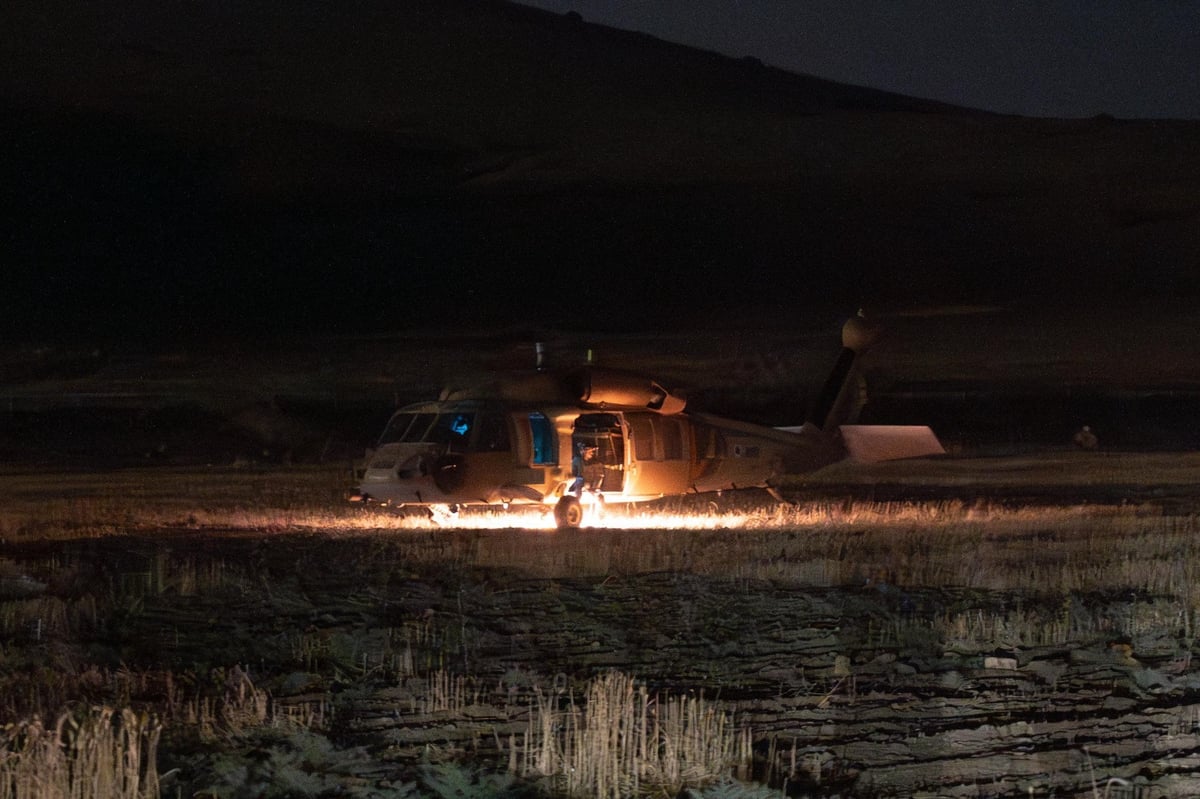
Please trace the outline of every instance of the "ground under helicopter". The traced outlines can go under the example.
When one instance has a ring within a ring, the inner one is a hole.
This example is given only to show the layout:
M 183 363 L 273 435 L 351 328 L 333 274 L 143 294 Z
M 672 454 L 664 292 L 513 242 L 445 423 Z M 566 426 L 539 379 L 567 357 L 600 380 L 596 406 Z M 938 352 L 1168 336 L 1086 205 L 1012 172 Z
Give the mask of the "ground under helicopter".
M 687 410 L 686 401 L 651 378 L 590 365 L 558 370 L 539 367 L 536 371 L 473 389 L 443 392 L 441 399 L 405 406 L 393 414 L 373 451 L 368 451 L 355 499 L 405 507 L 450 507 L 540 505 L 552 508 L 558 529 L 580 528 L 591 506 L 657 500 L 667 496 L 761 487 L 773 492 L 772 481 L 780 475 L 811 472 L 847 458 L 867 462 L 939 454 L 944 450 L 928 426 L 845 425 L 858 404 L 858 361 L 874 341 L 876 331 L 858 316 L 843 325 L 841 352 L 803 426 L 774 428 Z

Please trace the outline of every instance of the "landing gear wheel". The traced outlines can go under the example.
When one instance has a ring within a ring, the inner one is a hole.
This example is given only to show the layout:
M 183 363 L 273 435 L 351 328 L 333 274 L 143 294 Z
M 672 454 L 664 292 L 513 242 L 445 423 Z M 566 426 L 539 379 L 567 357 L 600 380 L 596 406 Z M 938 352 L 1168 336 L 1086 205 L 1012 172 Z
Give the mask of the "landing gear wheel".
M 580 528 L 583 517 L 583 507 L 578 498 L 572 495 L 568 495 L 561 498 L 554 509 L 554 515 L 556 526 L 559 530 L 571 530 Z

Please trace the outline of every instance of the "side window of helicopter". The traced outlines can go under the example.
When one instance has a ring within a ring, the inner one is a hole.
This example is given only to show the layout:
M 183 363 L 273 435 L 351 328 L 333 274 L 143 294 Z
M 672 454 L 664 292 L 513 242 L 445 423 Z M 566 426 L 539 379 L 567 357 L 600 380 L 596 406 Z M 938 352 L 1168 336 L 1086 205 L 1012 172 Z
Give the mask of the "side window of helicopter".
M 663 460 L 682 460 L 684 456 L 684 446 L 679 421 L 675 419 L 662 418 L 653 420 L 661 430 L 662 452 Z
M 435 423 L 424 440 L 448 445 L 452 450 L 463 451 L 469 443 L 474 423 L 474 413 L 451 412 L 438 415 Z
M 633 443 L 634 457 L 640 461 L 650 461 L 655 460 L 654 432 L 650 417 L 640 414 L 628 414 L 626 418 L 630 437 Z
M 684 429 L 680 420 L 648 414 L 628 414 L 626 417 L 629 428 L 630 436 L 633 440 L 634 456 L 639 461 L 660 461 L 683 460 L 686 456 L 687 449 L 684 439 Z
M 726 448 L 723 436 L 717 428 L 706 425 L 697 425 L 695 432 L 697 456 L 702 459 L 711 459 L 724 457 Z
M 510 450 L 509 432 L 506 418 L 502 415 L 494 413 L 484 413 L 479 415 L 477 437 L 475 445 L 476 450 L 483 452 L 506 452 Z
M 554 464 L 558 462 L 556 445 L 557 439 L 554 428 L 549 419 L 539 412 L 533 412 L 528 415 L 531 431 L 533 456 L 531 461 L 535 464 Z

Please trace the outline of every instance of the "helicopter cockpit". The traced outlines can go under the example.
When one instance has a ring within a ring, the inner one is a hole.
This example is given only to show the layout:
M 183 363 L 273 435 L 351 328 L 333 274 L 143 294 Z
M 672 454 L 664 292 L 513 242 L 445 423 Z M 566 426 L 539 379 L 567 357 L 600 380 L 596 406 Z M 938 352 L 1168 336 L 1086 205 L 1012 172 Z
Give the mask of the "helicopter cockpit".
M 379 447 L 392 443 L 429 444 L 446 452 L 505 452 L 510 450 L 509 432 L 505 417 L 500 411 L 476 402 L 457 402 L 452 404 L 440 403 L 428 403 L 403 409 L 393 415 L 377 443 Z

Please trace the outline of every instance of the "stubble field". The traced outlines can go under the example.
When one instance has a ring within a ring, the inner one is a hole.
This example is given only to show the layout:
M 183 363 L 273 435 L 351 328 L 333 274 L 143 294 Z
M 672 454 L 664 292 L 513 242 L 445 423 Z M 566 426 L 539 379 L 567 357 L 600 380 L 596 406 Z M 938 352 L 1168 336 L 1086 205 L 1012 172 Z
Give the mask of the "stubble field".
M 111 795 L 314 796 L 674 795 L 684 789 L 703 796 L 1045 796 L 1108 791 L 1108 795 L 1182 796 L 1200 786 L 1200 675 L 1194 667 L 1199 457 L 1062 452 L 1038 456 L 952 459 L 829 474 L 785 486 L 791 507 L 754 495 L 636 509 L 574 534 L 552 533 L 542 517 L 461 516 L 450 526 L 345 504 L 349 474 L 342 468 L 163 468 L 81 473 L 11 471 L 0 476 L 7 499 L 0 519 L 0 621 L 5 737 L 0 783 L 10 795 L 49 796 L 52 777 L 67 785 L 82 778 L 69 753 L 87 751 Z

